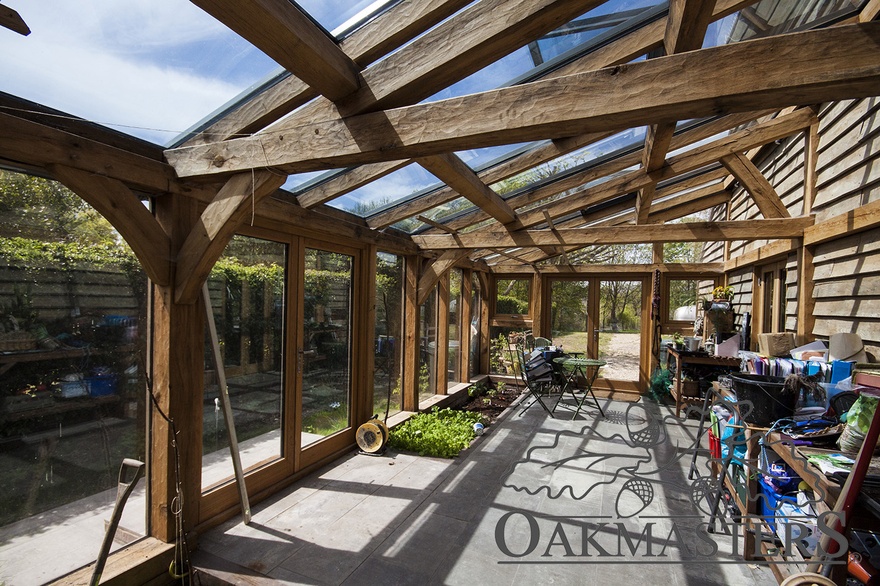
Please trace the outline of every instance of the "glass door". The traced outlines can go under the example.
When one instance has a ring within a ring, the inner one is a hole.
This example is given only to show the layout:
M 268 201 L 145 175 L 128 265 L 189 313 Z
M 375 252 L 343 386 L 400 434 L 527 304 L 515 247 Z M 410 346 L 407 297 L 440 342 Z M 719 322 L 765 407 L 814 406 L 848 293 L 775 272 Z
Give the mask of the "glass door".
M 600 373 L 600 378 L 608 379 L 608 386 L 631 387 L 638 388 L 642 370 L 643 348 L 646 339 L 642 322 L 644 284 L 642 280 L 601 279 L 598 283 L 598 327 L 594 335 L 597 339 L 597 358 L 608 363 Z
M 643 278 L 631 279 L 617 279 L 598 277 L 580 279 L 552 279 L 549 283 L 549 295 L 545 311 L 549 325 L 548 333 L 554 344 L 568 353 L 581 353 L 588 358 L 597 358 L 608 362 L 599 372 L 595 387 L 636 392 L 647 383 L 646 370 L 647 350 L 644 346 L 647 340 L 646 330 L 649 326 L 643 310 L 651 301 L 645 297 L 648 289 Z

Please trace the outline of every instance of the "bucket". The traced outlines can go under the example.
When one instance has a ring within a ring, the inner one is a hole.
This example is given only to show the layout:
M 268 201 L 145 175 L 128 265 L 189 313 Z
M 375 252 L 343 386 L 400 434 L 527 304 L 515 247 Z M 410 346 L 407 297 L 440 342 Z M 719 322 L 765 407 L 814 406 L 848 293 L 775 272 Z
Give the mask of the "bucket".
M 748 423 L 762 427 L 768 427 L 778 419 L 789 418 L 793 415 L 795 407 L 799 394 L 782 395 L 785 378 L 753 374 L 731 374 L 732 386 L 739 402 L 749 401 L 753 404 L 750 412 L 747 407 L 740 405 L 740 411 L 743 418 Z

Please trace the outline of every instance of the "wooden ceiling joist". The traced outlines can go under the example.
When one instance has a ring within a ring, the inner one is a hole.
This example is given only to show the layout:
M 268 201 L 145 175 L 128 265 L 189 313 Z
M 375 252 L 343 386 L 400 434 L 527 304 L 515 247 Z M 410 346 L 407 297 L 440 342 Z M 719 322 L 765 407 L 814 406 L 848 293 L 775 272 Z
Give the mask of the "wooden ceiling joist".
M 234 31 L 249 41 L 287 70 L 332 101 L 336 101 L 356 91 L 359 87 L 359 68 L 349 56 L 344 53 L 336 43 L 294 4 L 286 0 L 191 0 L 197 5 Z
M 813 225 L 815 219 L 811 216 L 781 219 L 740 221 L 700 222 L 681 224 L 647 225 L 641 226 L 631 225 L 607 227 L 592 227 L 588 230 L 580 229 L 558 230 L 555 234 L 548 230 L 523 230 L 511 233 L 499 231 L 460 234 L 456 237 L 444 234 L 413 236 L 414 241 L 424 249 L 453 250 L 499 247 L 535 247 L 560 244 L 560 236 L 564 245 L 629 244 L 659 242 L 683 242 L 749 240 L 772 238 L 798 238 L 803 236 L 804 229 Z
M 771 184 L 749 158 L 740 153 L 734 153 L 721 159 L 722 163 L 749 193 L 765 218 L 782 218 L 790 216 L 788 210 Z
M 197 299 L 203 284 L 217 260 L 245 217 L 255 209 L 258 202 L 275 192 L 287 178 L 269 170 L 261 170 L 253 173 L 244 173 L 231 177 L 203 212 L 199 221 L 187 237 L 178 254 L 175 275 L 175 300 L 179 303 L 194 303 Z
M 171 241 L 156 219 L 135 194 L 118 180 L 62 165 L 52 165 L 48 168 L 53 177 L 77 194 L 106 218 L 131 248 L 150 280 L 159 285 L 168 285 L 171 281 Z
M 292 127 L 282 122 L 273 131 L 216 144 L 167 150 L 166 155 L 181 177 L 234 172 L 255 167 L 278 166 L 291 173 L 436 154 L 444 152 L 643 125 L 766 107 L 781 107 L 874 95 L 880 80 L 880 62 L 876 57 L 876 47 L 880 42 L 880 23 L 872 22 L 771 37 L 705 49 L 597 71 L 424 104 Z M 760 57 L 762 68 L 752 65 Z

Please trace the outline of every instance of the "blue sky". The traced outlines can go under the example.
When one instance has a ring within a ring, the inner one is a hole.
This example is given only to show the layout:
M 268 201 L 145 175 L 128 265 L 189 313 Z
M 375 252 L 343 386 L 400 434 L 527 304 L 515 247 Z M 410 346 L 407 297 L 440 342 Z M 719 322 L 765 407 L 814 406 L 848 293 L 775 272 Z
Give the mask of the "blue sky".
M 5 0 L 4 4 L 18 11 L 33 32 L 27 38 L 0 27 L 0 90 L 106 125 L 128 125 L 117 129 L 163 145 L 256 82 L 278 69 L 274 62 L 187 0 Z

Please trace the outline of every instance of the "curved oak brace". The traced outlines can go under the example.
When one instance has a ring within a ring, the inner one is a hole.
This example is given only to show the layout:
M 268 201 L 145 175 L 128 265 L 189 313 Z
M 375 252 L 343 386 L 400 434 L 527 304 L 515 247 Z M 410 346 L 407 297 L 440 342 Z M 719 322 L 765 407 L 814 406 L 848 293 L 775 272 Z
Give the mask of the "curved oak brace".
M 117 180 L 61 165 L 52 165 L 48 167 L 53 177 L 77 194 L 106 218 L 128 244 L 140 262 L 150 280 L 157 284 L 166 286 L 171 283 L 170 238 L 150 212 L 130 189 Z
M 195 303 L 198 297 L 202 283 L 206 280 L 213 266 L 245 216 L 263 199 L 277 190 L 286 181 L 286 177 L 265 169 L 254 173 L 248 172 L 235 175 L 229 179 L 202 213 L 199 221 L 193 228 L 177 255 L 175 302 L 184 304 Z
M 457 249 L 446 251 L 423 270 L 422 275 L 419 279 L 417 301 L 418 305 L 424 304 L 434 287 L 449 270 L 454 267 L 457 262 L 468 255 L 472 251 L 465 249 Z

